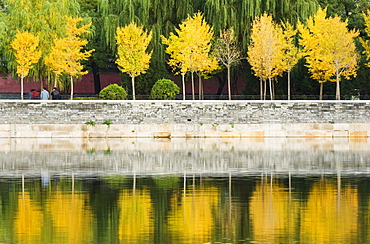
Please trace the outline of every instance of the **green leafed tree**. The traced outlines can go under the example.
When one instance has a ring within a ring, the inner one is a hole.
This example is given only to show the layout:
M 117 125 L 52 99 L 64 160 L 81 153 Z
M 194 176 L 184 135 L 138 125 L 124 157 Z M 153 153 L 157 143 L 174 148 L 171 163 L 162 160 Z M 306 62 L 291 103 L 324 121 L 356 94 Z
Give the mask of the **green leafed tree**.
M 66 17 L 67 23 L 65 29 L 66 33 L 64 38 L 56 39 L 54 45 L 50 54 L 46 59 L 46 63 L 55 74 L 66 73 L 70 78 L 70 84 L 71 94 L 70 98 L 72 101 L 74 92 L 73 79 L 87 73 L 84 69 L 84 67 L 81 63 L 82 60 L 87 60 L 91 55 L 94 50 L 84 51 L 83 48 L 88 42 L 87 40 L 82 37 L 82 35 L 89 32 L 88 28 L 90 27 L 90 24 L 84 25 L 78 27 L 78 23 L 82 21 L 82 18 L 74 18 Z
M 340 101 L 340 82 L 342 78 L 349 79 L 357 75 L 358 63 L 359 56 L 356 49 L 354 38 L 358 36 L 359 32 L 355 30 L 348 30 L 347 25 L 347 21 L 342 21 L 339 16 L 330 17 L 326 17 L 327 9 L 319 9 L 315 16 L 309 18 L 305 27 L 302 23 L 298 25 L 301 39 L 299 41 L 303 48 L 303 52 L 306 57 L 307 65 L 313 77 L 318 77 L 322 80 L 328 80 L 327 76 L 334 77 L 329 79 L 336 82 L 336 99 Z M 314 72 L 319 72 L 319 74 L 314 74 Z M 325 78 L 323 79 L 324 75 L 321 73 L 325 73 Z
M 4 44 L 6 48 L 14 38 L 18 31 L 22 32 L 27 31 L 32 34 L 39 37 L 39 42 L 38 49 L 41 53 L 41 56 L 38 62 L 30 69 L 29 76 L 37 80 L 49 80 L 52 75 L 52 71 L 45 65 L 44 58 L 50 53 L 53 42 L 54 39 L 64 37 L 65 31 L 64 27 L 65 23 L 65 16 L 79 16 L 79 4 L 74 0 L 51 0 L 47 1 L 41 0 L 10 0 L 5 2 L 7 11 L 3 13 L 1 17 L 5 24 L 7 37 Z M 4 49 L 4 57 L 7 61 L 9 70 L 14 71 L 16 70 L 17 63 L 11 49 Z
M 367 60 L 369 60 L 370 58 L 370 41 L 365 39 L 363 36 L 361 39 L 360 37 L 360 41 L 364 49 L 363 54 L 365 54 Z M 363 13 L 363 17 L 365 22 L 365 31 L 368 37 L 370 36 L 370 12 L 368 9 L 367 11 Z M 366 66 L 370 67 L 370 62 L 369 62 L 365 64 L 367 65 Z
M 151 40 L 151 32 L 148 33 L 143 30 L 143 27 L 138 26 L 133 22 L 128 25 L 124 27 L 117 27 L 116 38 L 118 50 L 118 57 L 116 61 L 120 70 L 125 73 L 126 73 L 131 77 L 132 85 L 133 96 L 133 100 L 135 100 L 135 77 L 146 72 L 149 67 L 152 51 L 148 53 L 147 51 L 149 43 Z
M 23 87 L 24 79 L 29 73 L 30 69 L 32 69 L 35 63 L 37 63 L 41 56 L 41 52 L 38 49 L 39 42 L 39 38 L 28 32 L 17 32 L 15 39 L 11 42 L 11 46 L 14 52 L 15 59 L 17 63 L 17 73 L 21 80 L 21 99 L 23 100 L 23 93 L 24 88 Z

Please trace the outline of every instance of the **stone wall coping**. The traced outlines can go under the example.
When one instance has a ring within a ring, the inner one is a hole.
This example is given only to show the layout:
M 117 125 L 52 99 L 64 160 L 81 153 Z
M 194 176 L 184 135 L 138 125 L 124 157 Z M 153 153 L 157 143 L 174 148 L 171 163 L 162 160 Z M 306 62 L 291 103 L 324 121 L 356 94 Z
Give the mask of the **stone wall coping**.
M 301 103 L 305 104 L 314 103 L 336 103 L 340 104 L 345 103 L 370 103 L 370 100 L 32 100 L 26 99 L 22 100 L 18 99 L 19 100 L 0 99 L 0 103 L 15 103 L 13 102 L 22 103 L 139 103 L 137 104 L 144 103 L 192 103 L 196 104 L 203 103 L 209 104 L 210 103 L 216 104 L 223 103 L 264 103 L 268 104 L 275 103 L 287 103 L 285 104 L 294 103 Z

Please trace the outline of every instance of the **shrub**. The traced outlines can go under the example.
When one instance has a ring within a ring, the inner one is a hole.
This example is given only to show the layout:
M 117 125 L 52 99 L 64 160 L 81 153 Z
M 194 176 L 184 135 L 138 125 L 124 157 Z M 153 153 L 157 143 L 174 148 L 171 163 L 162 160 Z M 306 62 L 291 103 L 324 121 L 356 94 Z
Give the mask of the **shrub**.
M 166 79 L 159 79 L 153 86 L 151 92 L 151 97 L 152 99 L 161 100 L 171 100 L 175 99 L 175 96 L 180 93 L 180 89 L 172 80 Z
M 100 99 L 105 100 L 122 100 L 126 99 L 127 95 L 126 90 L 122 87 L 116 84 L 111 84 L 109 85 L 100 91 L 99 96 Z

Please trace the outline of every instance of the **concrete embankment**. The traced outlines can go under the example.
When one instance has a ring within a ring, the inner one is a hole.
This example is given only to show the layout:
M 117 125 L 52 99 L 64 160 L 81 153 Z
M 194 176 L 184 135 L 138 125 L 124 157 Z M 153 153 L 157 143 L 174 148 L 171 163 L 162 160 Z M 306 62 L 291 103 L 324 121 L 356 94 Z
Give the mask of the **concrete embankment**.
M 99 100 L 85 101 L 75 101 L 1 100 L 0 105 L 0 138 L 127 138 L 131 137 L 146 138 L 220 138 L 279 137 L 341 137 L 366 138 L 370 136 L 370 101 L 226 101 L 103 101 Z

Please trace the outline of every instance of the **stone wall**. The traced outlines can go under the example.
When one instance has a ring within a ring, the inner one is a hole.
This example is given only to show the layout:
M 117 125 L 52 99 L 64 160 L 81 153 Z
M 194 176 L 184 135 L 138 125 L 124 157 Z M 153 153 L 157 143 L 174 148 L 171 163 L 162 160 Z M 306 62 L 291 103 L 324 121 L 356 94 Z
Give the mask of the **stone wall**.
M 84 101 L 76 100 L 72 101 L 2 100 L 0 104 L 0 137 L 109 137 L 209 137 L 336 137 L 370 137 L 370 101 L 130 101 L 104 101 L 98 100 Z M 87 122 L 93 122 L 96 126 L 84 124 Z M 110 125 L 103 124 L 108 121 L 112 124 Z

